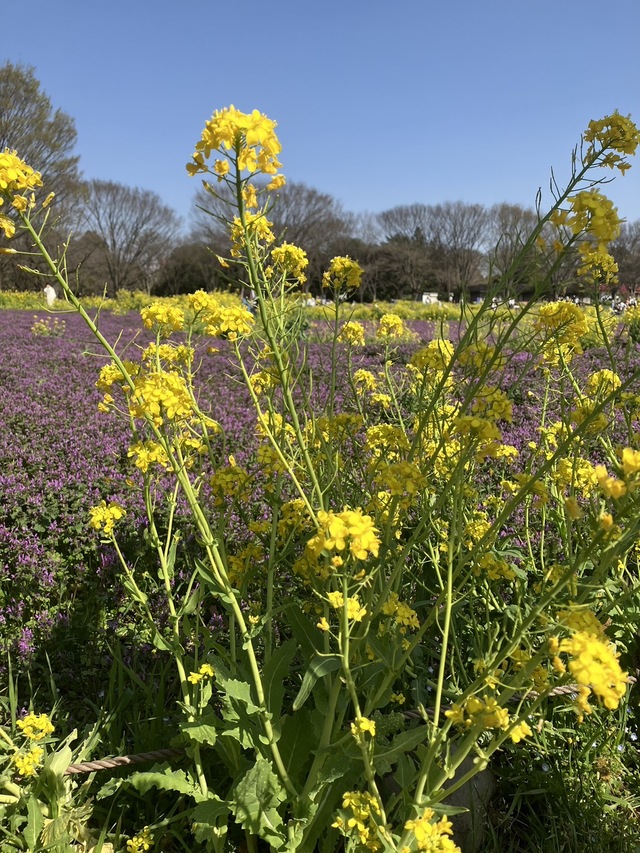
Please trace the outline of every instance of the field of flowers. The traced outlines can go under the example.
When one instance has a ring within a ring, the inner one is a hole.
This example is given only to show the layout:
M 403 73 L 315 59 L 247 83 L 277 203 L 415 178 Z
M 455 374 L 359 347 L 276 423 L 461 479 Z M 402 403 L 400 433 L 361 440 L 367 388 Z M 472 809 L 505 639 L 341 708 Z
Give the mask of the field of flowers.
M 491 289 L 482 305 L 470 307 L 349 306 L 363 272 L 351 257 L 334 257 L 323 277 L 324 305 L 308 311 L 299 298 L 308 261 L 302 248 L 276 241 L 268 219 L 269 195 L 283 185 L 274 121 L 230 107 L 208 121 L 187 171 L 229 185 L 230 259 L 241 265 L 253 303 L 207 292 L 122 306 L 80 302 L 69 285 L 63 258 L 50 256 L 42 236 L 52 196 L 36 201 L 42 178 L 14 152 L 0 153 L 0 193 L 18 219 L 0 213 L 0 227 L 9 241 L 18 226 L 28 234 L 60 292 L 60 312 L 1 311 L 1 528 L 0 845 L 3 850 L 126 852 L 191 850 L 302 853 L 356 851 L 633 851 L 640 843 L 640 802 L 635 681 L 640 653 L 640 312 L 616 318 L 597 299 L 617 278 L 607 245 L 619 232 L 620 218 L 591 173 L 601 168 L 625 169 L 640 140 L 635 124 L 617 113 L 589 124 L 569 182 L 523 244 L 515 269 L 536 270 L 532 300 L 494 310 Z M 593 306 L 547 300 L 551 278 L 564 252 L 576 247 Z M 130 755 L 123 765 L 83 764 L 90 758 Z M 252 183 L 256 173 L 270 176 L 267 186 Z

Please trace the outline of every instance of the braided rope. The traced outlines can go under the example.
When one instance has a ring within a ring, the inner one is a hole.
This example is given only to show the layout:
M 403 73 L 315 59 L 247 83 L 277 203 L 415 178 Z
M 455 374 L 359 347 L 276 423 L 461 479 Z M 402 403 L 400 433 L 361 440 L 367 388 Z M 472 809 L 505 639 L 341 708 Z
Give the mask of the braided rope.
M 150 761 L 156 761 L 168 758 L 182 756 L 185 754 L 185 750 L 176 748 L 168 748 L 160 750 L 92 761 L 69 765 L 65 772 L 66 775 L 95 772 Z

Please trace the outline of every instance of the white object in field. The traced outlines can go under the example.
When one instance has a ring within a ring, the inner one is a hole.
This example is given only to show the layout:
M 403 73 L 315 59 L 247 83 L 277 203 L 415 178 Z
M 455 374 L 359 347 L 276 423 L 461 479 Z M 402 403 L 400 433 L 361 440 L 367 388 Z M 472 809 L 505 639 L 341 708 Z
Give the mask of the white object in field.
M 45 295 L 47 306 L 51 308 L 54 304 L 57 298 L 55 290 L 51 284 L 47 284 L 43 291 Z

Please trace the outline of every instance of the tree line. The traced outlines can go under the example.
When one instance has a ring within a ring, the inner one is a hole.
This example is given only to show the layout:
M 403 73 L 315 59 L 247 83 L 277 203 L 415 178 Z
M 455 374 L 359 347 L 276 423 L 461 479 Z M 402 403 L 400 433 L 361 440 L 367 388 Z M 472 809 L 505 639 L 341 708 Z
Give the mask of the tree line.
M 185 234 L 179 216 L 154 192 L 105 180 L 82 180 L 78 155 L 73 154 L 77 138 L 74 120 L 60 109 L 55 109 L 30 67 L 9 62 L 0 68 L 0 150 L 16 149 L 20 156 L 41 172 L 46 189 L 56 192 L 56 216 L 50 227 L 62 246 L 69 231 L 75 233 L 66 255 L 68 271 L 77 271 L 77 290 L 82 294 L 139 289 L 159 296 L 225 288 L 228 280 L 214 255 L 228 256 L 228 234 L 218 219 L 226 213 L 225 198 L 215 198 L 202 187 L 195 194 L 193 211 Z M 538 217 L 536 210 L 508 203 L 487 206 L 459 201 L 431 204 L 417 203 L 398 206 L 379 213 L 351 214 L 332 196 L 300 182 L 288 182 L 278 193 L 267 213 L 277 238 L 304 247 L 309 257 L 307 289 L 311 295 L 320 295 L 322 272 L 333 255 L 350 255 L 365 269 L 359 296 L 364 301 L 420 298 L 423 292 L 437 293 L 442 299 L 474 298 L 492 281 L 502 277 L 505 297 L 525 295 L 550 262 L 545 246 L 526 244 Z M 619 266 L 619 287 L 623 292 L 640 290 L 640 222 L 625 223 L 611 250 Z M 20 269 L 10 256 L 0 255 L 0 290 L 39 289 L 41 281 Z M 552 275 L 556 293 L 578 290 L 577 259 L 568 255 Z

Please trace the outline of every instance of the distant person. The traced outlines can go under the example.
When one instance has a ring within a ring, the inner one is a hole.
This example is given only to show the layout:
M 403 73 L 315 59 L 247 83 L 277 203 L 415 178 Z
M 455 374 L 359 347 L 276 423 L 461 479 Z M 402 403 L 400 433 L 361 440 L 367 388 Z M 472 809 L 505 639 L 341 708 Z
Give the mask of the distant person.
M 52 308 L 57 298 L 56 292 L 51 284 L 47 284 L 43 291 L 45 296 L 46 302 L 48 307 Z

